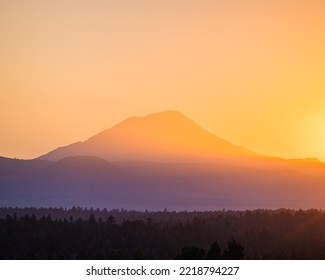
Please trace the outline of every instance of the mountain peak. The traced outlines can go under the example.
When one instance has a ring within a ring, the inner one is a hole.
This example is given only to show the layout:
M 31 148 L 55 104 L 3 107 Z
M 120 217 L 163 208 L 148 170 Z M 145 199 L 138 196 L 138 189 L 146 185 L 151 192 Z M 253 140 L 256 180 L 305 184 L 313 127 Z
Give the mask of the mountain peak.
M 184 117 L 186 116 L 179 111 L 175 110 L 165 110 L 167 111 L 163 111 L 149 114 L 143 117 L 136 116 L 130 117 L 133 118 L 141 118 L 158 117 Z
M 194 123 L 191 119 L 185 116 L 185 115 L 178 111 L 172 110 L 168 110 L 163 112 L 153 113 L 142 117 L 136 116 L 130 117 L 118 124 L 116 125 L 118 126 L 125 123 L 133 125 L 136 123 L 144 124 L 145 123 L 152 122 L 156 124 L 157 125 L 162 125 L 162 123 L 164 123 L 170 126 L 176 123 L 185 122 L 189 122 Z
M 166 110 L 168 111 L 164 111 L 150 114 L 145 117 L 158 117 L 175 118 L 188 118 L 185 115 L 178 111 L 174 110 Z
M 167 162 L 178 161 L 194 161 L 199 158 L 215 158 L 229 156 L 241 156 L 253 155 L 255 154 L 241 147 L 235 146 L 203 129 L 192 120 L 176 110 L 169 110 L 167 111 L 151 114 L 143 117 L 132 117 L 125 120 L 111 128 L 101 132 L 94 136 L 90 137 L 87 141 L 70 145 L 53 151 L 42 157 L 49 160 L 56 160 L 68 156 L 82 155 L 95 156 L 101 157 L 109 161 L 132 160 L 143 160 Z

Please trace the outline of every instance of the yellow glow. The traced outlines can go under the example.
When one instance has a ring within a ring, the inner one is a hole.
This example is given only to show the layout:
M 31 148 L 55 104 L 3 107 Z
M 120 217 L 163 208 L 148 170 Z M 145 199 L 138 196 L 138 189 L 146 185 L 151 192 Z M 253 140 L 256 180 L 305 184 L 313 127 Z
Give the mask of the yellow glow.
M 82 140 L 115 124 L 130 116 L 147 114 L 172 109 L 182 112 L 213 133 L 230 141 L 262 153 L 287 157 L 301 157 L 316 156 L 325 159 L 325 152 L 323 142 L 320 130 L 323 126 L 325 118 L 319 118 L 310 126 L 304 121 L 315 112 L 325 108 L 324 80 L 325 68 L 325 2 L 321 1 L 202 1 L 91 1 L 21 1 L 13 0 L 0 2 L 0 131 L 0 155 L 24 158 L 36 157 L 56 147 Z

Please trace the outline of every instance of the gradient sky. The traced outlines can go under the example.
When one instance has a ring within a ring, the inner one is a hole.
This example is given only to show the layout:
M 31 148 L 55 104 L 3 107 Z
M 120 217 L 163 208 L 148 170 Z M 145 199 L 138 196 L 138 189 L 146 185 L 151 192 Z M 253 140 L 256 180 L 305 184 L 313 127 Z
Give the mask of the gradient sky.
M 248 1 L 238 0 L 208 1 L 152 0 L 88 1 L 32 1 L 0 0 L 0 156 L 27 158 L 36 157 L 58 147 L 87 138 L 131 116 L 141 116 L 170 109 L 180 111 L 213 133 L 235 144 L 244 146 L 260 153 L 285 157 L 318 157 L 325 160 L 325 1 L 318 0 L 292 1 Z

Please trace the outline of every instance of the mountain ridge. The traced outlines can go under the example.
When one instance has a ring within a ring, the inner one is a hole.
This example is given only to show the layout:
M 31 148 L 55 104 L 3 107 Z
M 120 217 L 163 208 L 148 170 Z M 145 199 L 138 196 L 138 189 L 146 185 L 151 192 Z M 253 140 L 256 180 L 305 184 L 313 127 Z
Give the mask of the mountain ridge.
M 255 156 L 258 154 L 243 147 L 234 145 L 202 128 L 192 120 L 181 113 L 177 111 L 171 110 L 152 114 L 143 117 L 130 117 L 112 127 L 90 137 L 84 142 L 76 142 L 66 146 L 58 148 L 46 154 L 39 157 L 39 159 L 52 160 L 57 160 L 68 156 L 79 155 L 85 155 L 98 156 L 110 161 L 123 160 L 142 160 L 170 162 L 177 161 L 189 161 L 201 158 L 226 157 L 229 156 Z
M 13 160 L 7 167 L 0 167 L 0 206 L 70 207 L 75 206 L 109 208 L 143 209 L 206 210 L 227 208 L 236 209 L 273 208 L 283 208 L 288 207 L 299 208 L 322 207 L 325 191 L 323 187 L 325 178 L 318 178 L 301 173 L 296 170 L 273 170 L 261 168 L 254 168 L 232 165 L 208 163 L 163 163 L 134 161 L 108 162 L 101 158 L 89 156 L 74 156 L 53 162 L 36 160 L 30 161 Z
M 161 209 L 166 208 L 182 210 L 200 210 L 227 208 L 239 209 L 292 207 L 296 208 L 317 207 L 321 208 L 323 204 L 325 176 L 325 164 L 313 158 L 287 160 L 280 158 L 261 155 L 235 145 L 210 133 L 179 112 L 169 111 L 141 117 L 131 117 L 114 126 L 95 135 L 82 142 L 76 142 L 64 147 L 60 147 L 35 160 L 19 160 L 0 157 L 0 205 L 16 206 L 31 205 L 42 207 L 47 206 L 83 206 L 137 209 Z

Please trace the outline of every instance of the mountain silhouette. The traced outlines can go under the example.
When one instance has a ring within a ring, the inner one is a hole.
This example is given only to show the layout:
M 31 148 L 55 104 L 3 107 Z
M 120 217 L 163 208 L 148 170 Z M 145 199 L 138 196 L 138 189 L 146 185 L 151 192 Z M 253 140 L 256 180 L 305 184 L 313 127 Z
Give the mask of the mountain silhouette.
M 174 210 L 207 210 L 227 208 L 236 209 L 271 208 L 299 208 L 322 207 L 325 193 L 323 186 L 325 178 L 312 177 L 294 170 L 276 170 L 249 168 L 233 165 L 223 165 L 211 163 L 157 163 L 145 161 L 122 161 L 112 163 L 98 157 L 86 156 L 73 156 L 56 161 L 45 161 L 37 159 L 29 161 L 0 158 L 0 206 L 70 207 L 74 206 L 108 208 L 144 209 L 159 210 L 166 208 Z
M 324 204 L 325 164 L 315 159 L 296 159 L 288 160 L 260 155 L 242 147 L 234 145 L 210 133 L 182 114 L 175 111 L 167 111 L 142 117 L 132 117 L 84 141 L 56 149 L 37 159 L 29 160 L 19 160 L 0 157 L 0 206 L 31 206 L 46 207 L 59 206 L 70 207 L 75 206 L 108 208 L 147 209 L 155 210 L 167 208 L 177 210 L 206 210 L 227 208 L 238 209 L 267 208 L 322 208 Z
M 156 161 L 160 162 L 193 161 L 212 159 L 247 156 L 255 156 L 256 154 L 242 147 L 236 146 L 214 135 L 200 127 L 196 123 L 179 112 L 175 111 L 168 111 L 149 115 L 145 117 L 131 117 L 113 127 L 102 132 L 90 138 L 84 142 L 78 142 L 65 147 L 61 147 L 40 157 L 40 159 L 55 161 L 70 156 L 80 155 L 83 156 L 97 156 L 110 161 L 139 160 Z

